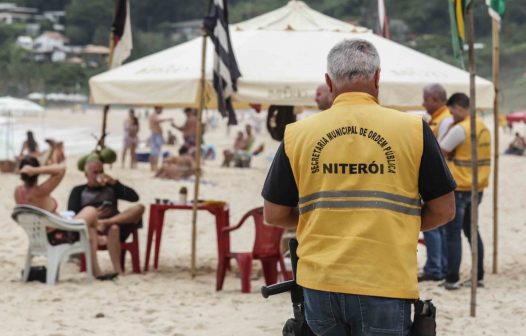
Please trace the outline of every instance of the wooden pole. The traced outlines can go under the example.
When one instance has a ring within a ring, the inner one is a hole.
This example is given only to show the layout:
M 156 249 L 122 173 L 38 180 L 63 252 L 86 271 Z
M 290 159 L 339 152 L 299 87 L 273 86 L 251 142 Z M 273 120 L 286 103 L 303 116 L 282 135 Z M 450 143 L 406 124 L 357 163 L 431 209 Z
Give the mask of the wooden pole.
M 202 127 L 202 113 L 205 103 L 205 92 L 206 78 L 205 80 L 206 62 L 207 34 L 203 31 L 201 69 L 200 91 L 199 104 L 197 118 L 198 120 L 196 130 L 196 138 L 197 136 L 195 157 L 196 163 L 193 204 L 192 209 L 192 223 L 191 266 L 191 275 L 193 279 L 196 274 L 196 250 L 197 228 L 197 214 L 199 190 L 201 171 L 201 149 Z
M 470 130 L 472 163 L 471 161 L 472 175 L 471 202 L 471 249 L 472 261 L 471 284 L 471 293 L 470 314 L 473 318 L 476 316 L 477 275 L 478 255 L 477 235 L 478 213 L 478 163 L 477 148 L 476 125 L 476 94 L 475 85 L 476 71 L 474 45 L 474 26 L 473 1 L 467 8 L 467 39 L 469 47 L 468 53 L 469 57 L 470 87 Z
M 105 140 L 107 124 L 107 118 L 110 107 L 109 105 L 104 105 L 103 110 L 103 116 L 101 134 L 99 141 L 99 145 L 103 148 L 105 147 Z M 110 49 L 108 59 L 108 69 L 110 70 L 111 68 L 114 50 L 114 35 L 112 31 L 110 34 L 110 39 L 109 43 Z
M 500 26 L 498 21 L 492 18 L 493 60 L 493 79 L 495 94 L 493 110 L 494 114 L 494 160 L 493 183 L 493 266 L 492 271 L 494 274 L 498 273 L 498 191 L 499 154 L 499 104 L 500 82 Z
M 105 139 L 107 124 L 107 117 L 110 106 L 111 105 L 104 105 L 103 108 L 103 117 L 102 124 L 101 135 L 99 140 L 99 144 L 103 149 L 105 146 Z

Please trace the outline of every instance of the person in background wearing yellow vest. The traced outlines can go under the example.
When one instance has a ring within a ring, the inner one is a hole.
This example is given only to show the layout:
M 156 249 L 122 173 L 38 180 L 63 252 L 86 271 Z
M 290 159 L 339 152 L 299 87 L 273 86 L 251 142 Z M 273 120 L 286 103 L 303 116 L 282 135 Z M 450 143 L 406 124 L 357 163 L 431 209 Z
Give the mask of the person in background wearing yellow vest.
M 449 99 L 447 104 L 453 116 L 454 123 L 442 140 L 440 141 L 440 145 L 457 185 L 455 192 L 456 210 L 455 218 L 445 226 L 447 238 L 447 247 L 448 270 L 444 285 L 447 290 L 459 289 L 463 284 L 459 283 L 459 273 L 462 251 L 461 232 L 462 230 L 471 245 L 471 190 L 472 186 L 471 151 L 471 140 L 470 115 L 469 108 L 470 104 L 469 97 L 462 93 L 455 93 Z M 482 190 L 487 187 L 490 173 L 491 153 L 491 137 L 488 129 L 481 119 L 476 117 L 476 126 L 478 165 L 478 180 L 479 202 L 482 198 Z M 484 267 L 483 262 L 484 252 L 482 240 L 478 232 L 478 286 L 483 288 Z M 469 285 L 469 281 L 464 284 Z
M 329 89 L 325 83 L 320 85 L 319 85 L 316 90 L 315 99 L 318 109 L 322 111 L 327 109 L 331 107 L 332 103 L 332 101 L 330 97 L 330 94 Z
M 359 39 L 343 40 L 332 48 L 328 55 L 326 81 L 334 103 L 330 108 L 300 121 L 287 125 L 283 142 L 278 149 L 263 188 L 264 214 L 267 223 L 287 228 L 297 226 L 298 252 L 299 260 L 296 280 L 304 289 L 306 321 L 316 335 L 371 335 L 384 334 L 409 335 L 411 324 L 411 300 L 419 298 L 416 254 L 419 231 L 433 229 L 454 218 L 454 190 L 456 186 L 430 127 L 420 118 L 378 105 L 380 73 L 380 60 L 377 50 L 370 42 Z
M 447 248 L 445 227 L 442 227 L 429 231 L 423 233 L 426 247 L 427 258 L 422 272 L 418 274 L 418 281 L 439 281 L 445 278 L 447 271 L 447 256 L 446 252 Z M 449 128 L 453 121 L 450 111 L 446 105 L 447 97 L 446 91 L 443 86 L 437 83 L 433 83 L 426 86 L 423 91 L 423 105 L 427 112 L 431 117 L 429 124 L 430 128 L 437 139 L 441 139 Z
M 449 128 L 453 121 L 451 117 L 451 114 L 446 104 L 447 100 L 447 94 L 445 88 L 441 85 L 437 83 L 433 83 L 426 86 L 423 91 L 423 105 L 427 113 L 431 116 L 431 120 L 429 121 L 429 125 L 435 136 L 439 141 Z

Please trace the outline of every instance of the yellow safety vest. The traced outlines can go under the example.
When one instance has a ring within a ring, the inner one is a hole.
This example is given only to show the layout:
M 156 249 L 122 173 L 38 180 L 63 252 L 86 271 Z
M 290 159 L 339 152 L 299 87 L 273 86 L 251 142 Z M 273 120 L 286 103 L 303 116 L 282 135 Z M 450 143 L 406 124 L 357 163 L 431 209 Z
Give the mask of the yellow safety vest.
M 438 134 L 440 126 L 440 125 L 444 119 L 451 116 L 451 114 L 447 106 L 443 106 L 436 111 L 435 112 L 432 116 L 431 120 L 429 121 L 429 125 L 432 131 L 435 136 L 435 138 L 438 138 Z
M 458 124 L 462 127 L 466 135 L 465 141 L 456 148 L 448 160 L 448 166 L 457 184 L 456 191 L 471 191 L 472 182 L 471 151 L 471 136 L 470 119 L 468 118 Z M 477 149 L 478 163 L 478 191 L 481 191 L 488 186 L 491 164 L 491 136 L 488 129 L 481 119 L 477 117 L 476 122 Z
M 418 298 L 416 246 L 421 225 L 421 204 L 418 186 L 419 167 L 423 149 L 423 119 L 379 106 L 375 98 L 365 93 L 345 93 L 338 96 L 330 109 L 296 123 L 287 125 L 284 138 L 285 150 L 290 162 L 299 193 L 299 220 L 297 230 L 299 262 L 297 280 L 300 285 L 312 289 L 335 292 L 398 298 Z

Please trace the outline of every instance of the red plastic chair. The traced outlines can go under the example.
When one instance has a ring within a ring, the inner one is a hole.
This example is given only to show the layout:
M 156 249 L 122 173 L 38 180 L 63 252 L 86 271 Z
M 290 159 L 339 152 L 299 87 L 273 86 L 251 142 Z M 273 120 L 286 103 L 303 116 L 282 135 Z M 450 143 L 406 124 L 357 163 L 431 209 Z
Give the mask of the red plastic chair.
M 123 272 L 125 269 L 125 260 L 126 252 L 129 251 L 131 255 L 132 265 L 132 269 L 134 273 L 141 273 L 140 262 L 139 243 L 138 236 L 138 232 L 136 228 L 132 233 L 132 240 L 128 242 L 121 243 L 121 265 Z M 84 254 L 82 254 L 81 257 L 80 271 L 85 273 L 86 266 Z M 104 245 L 99 245 L 97 250 L 107 250 L 107 247 Z
M 286 271 L 283 256 L 280 249 L 281 238 L 284 230 L 280 228 L 264 225 L 263 208 L 259 207 L 251 210 L 243 216 L 237 225 L 229 227 L 223 228 L 222 234 L 228 236 L 233 231 L 238 229 L 245 223 L 248 218 L 253 217 L 255 224 L 255 238 L 252 252 L 229 252 L 225 255 L 219 257 L 224 259 L 219 263 L 216 280 L 216 289 L 221 290 L 223 285 L 230 259 L 233 258 L 238 262 L 241 281 L 241 291 L 244 293 L 250 293 L 250 278 L 252 267 L 252 260 L 257 259 L 261 260 L 266 285 L 270 285 L 276 283 L 278 279 L 278 263 L 284 279 L 288 280 L 288 275 Z

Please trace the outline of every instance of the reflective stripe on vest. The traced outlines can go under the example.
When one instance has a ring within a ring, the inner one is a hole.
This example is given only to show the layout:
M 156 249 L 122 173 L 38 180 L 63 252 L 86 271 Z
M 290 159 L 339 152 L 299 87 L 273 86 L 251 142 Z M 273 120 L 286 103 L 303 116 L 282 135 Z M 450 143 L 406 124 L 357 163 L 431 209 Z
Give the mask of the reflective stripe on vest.
M 469 160 L 464 160 L 454 159 L 450 161 L 452 161 L 454 165 L 461 167 L 470 167 L 472 166 L 472 162 Z M 478 166 L 489 166 L 491 165 L 491 161 L 490 159 L 487 159 L 483 160 L 478 160 L 477 163 Z
M 310 211 L 317 209 L 326 209 L 330 208 L 345 209 L 372 208 L 383 209 L 398 212 L 409 215 L 417 216 L 421 215 L 421 200 L 381 191 L 367 190 L 354 190 L 352 191 L 323 191 L 311 194 L 300 198 L 299 203 L 300 207 L 298 212 L 302 215 Z M 367 198 L 368 200 L 322 200 L 327 198 Z M 378 198 L 383 200 L 370 200 L 371 198 Z

